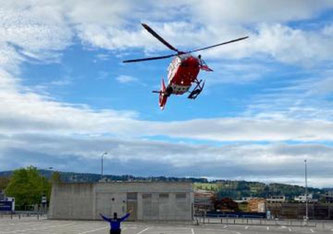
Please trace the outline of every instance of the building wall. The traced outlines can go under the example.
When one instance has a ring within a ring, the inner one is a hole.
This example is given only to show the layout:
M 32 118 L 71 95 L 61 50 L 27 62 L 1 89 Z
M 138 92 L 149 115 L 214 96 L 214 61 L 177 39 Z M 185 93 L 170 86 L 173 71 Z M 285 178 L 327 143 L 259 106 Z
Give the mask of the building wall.
M 100 219 L 99 213 L 112 217 L 115 211 L 119 216 L 123 215 L 130 210 L 132 210 L 131 220 L 191 220 L 193 211 L 193 199 L 192 184 L 188 183 L 165 183 L 143 182 L 119 182 L 115 183 L 78 184 L 57 184 L 53 186 L 52 191 L 50 204 L 49 217 L 55 219 Z
M 267 211 L 268 209 L 273 217 L 277 218 L 301 219 L 305 216 L 306 210 L 306 205 L 303 203 L 269 203 L 271 204 L 267 204 Z M 318 204 L 312 203 L 314 204 L 308 204 L 308 215 L 310 219 L 325 220 L 333 220 L 333 205 L 329 204 Z
M 52 188 L 52 192 L 51 196 L 49 213 L 52 217 L 64 219 L 71 219 L 71 217 L 79 217 L 79 219 L 93 219 L 93 215 L 94 205 L 93 201 L 94 193 L 94 184 L 55 184 Z
M 248 201 L 248 211 L 251 212 L 266 212 L 266 200 L 262 198 L 254 198 Z

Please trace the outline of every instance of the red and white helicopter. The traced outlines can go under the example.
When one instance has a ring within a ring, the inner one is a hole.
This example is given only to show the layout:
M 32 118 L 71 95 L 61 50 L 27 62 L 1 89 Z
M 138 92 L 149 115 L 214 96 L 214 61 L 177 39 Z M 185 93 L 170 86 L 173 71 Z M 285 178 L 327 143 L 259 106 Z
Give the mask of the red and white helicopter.
M 246 39 L 248 38 L 248 36 L 217 44 L 210 46 L 192 50 L 186 52 L 178 50 L 166 41 L 160 36 L 151 28 L 146 24 L 141 24 L 145 29 L 161 42 L 170 49 L 177 53 L 163 56 L 127 60 L 123 61 L 124 63 L 139 62 L 143 61 L 163 59 L 173 57 L 175 57 L 170 64 L 168 68 L 168 83 L 166 86 L 162 78 L 161 85 L 161 89 L 158 91 L 153 91 L 153 93 L 159 93 L 159 107 L 163 110 L 166 104 L 168 97 L 172 94 L 181 95 L 187 92 L 190 93 L 188 97 L 190 99 L 195 99 L 201 92 L 204 87 L 205 81 L 203 82 L 197 78 L 200 70 L 212 71 L 201 58 L 201 54 L 197 57 L 191 55 L 191 53 L 200 51 L 227 44 Z M 193 83 L 195 86 L 192 91 L 189 91 Z

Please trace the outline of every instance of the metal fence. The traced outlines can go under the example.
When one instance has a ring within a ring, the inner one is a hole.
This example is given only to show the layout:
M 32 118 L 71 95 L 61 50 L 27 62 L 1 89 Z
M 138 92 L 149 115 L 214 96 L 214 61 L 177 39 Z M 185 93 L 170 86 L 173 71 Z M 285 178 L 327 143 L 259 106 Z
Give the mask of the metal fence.
M 306 221 L 298 219 L 274 219 L 252 218 L 244 218 L 222 217 L 218 217 L 200 216 L 196 216 L 195 215 L 194 220 L 197 225 L 204 224 L 215 224 L 236 225 L 252 225 L 261 226 L 259 225 L 268 226 L 276 226 L 297 227 L 316 227 L 318 222 L 319 221 Z
M 30 218 L 36 218 L 37 220 L 42 219 L 46 219 L 47 217 L 47 213 L 43 212 L 25 211 L 16 211 L 14 212 L 0 212 L 0 218 L 13 219 L 21 219 L 29 217 Z

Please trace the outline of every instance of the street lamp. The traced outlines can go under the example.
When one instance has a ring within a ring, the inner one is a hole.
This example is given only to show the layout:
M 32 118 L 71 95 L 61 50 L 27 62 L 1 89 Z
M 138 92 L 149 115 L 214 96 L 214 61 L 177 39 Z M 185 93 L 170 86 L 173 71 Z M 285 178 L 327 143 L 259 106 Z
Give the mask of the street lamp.
M 101 156 L 101 180 L 103 176 L 103 165 L 104 155 L 108 154 L 106 153 L 108 152 L 103 152 Z
M 306 213 L 305 218 L 307 222 L 308 219 L 308 195 L 307 180 L 307 160 L 304 160 L 305 168 L 305 197 L 306 209 Z

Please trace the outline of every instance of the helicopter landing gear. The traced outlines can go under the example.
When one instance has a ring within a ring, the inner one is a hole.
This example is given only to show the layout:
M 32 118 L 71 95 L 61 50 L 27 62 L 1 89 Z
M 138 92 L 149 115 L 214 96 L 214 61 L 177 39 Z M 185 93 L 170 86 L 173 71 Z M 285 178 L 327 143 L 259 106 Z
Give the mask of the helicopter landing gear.
M 200 94 L 204 87 L 205 83 L 205 82 L 204 80 L 202 84 L 201 85 L 202 80 L 198 81 L 198 80 L 195 81 L 196 85 L 195 88 L 192 90 L 188 97 L 190 99 L 196 99 L 199 94 Z

